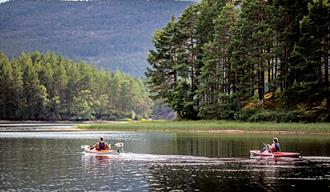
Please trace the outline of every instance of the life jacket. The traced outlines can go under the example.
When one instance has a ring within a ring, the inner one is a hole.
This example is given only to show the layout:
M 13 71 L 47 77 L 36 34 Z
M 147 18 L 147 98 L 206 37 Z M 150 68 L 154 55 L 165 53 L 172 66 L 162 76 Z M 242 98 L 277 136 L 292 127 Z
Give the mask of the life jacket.
M 275 143 L 275 148 L 276 152 L 280 152 L 281 150 L 279 143 Z
M 106 150 L 106 146 L 104 142 L 99 142 L 99 150 Z

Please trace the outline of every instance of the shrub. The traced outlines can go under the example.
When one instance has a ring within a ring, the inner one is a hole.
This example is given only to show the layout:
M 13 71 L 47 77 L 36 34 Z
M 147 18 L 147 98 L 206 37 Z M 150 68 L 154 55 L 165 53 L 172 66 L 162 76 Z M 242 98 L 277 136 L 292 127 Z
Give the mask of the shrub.
M 243 109 L 241 110 L 236 113 L 235 112 L 234 118 L 237 120 L 243 121 L 247 121 L 249 118 L 259 112 L 258 111 L 257 109 Z
M 260 112 L 255 114 L 248 118 L 248 121 L 251 122 L 271 121 L 282 122 L 296 122 L 300 121 L 299 114 L 295 111 L 263 111 L 265 112 Z
M 276 113 L 274 112 L 260 112 L 258 113 L 257 113 L 251 116 L 247 119 L 247 121 L 252 122 L 268 121 L 274 121 L 276 118 Z

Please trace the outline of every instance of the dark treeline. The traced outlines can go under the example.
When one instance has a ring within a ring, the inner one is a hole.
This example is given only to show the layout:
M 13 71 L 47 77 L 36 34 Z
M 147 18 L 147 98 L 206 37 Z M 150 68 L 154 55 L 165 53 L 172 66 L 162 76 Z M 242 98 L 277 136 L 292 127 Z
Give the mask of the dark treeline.
M 89 65 L 84 62 L 75 62 L 56 55 L 55 53 L 44 54 L 37 52 L 30 54 L 23 52 L 20 57 L 9 60 L 5 54 L 0 52 L 0 119 L 5 120 L 81 120 L 104 119 L 135 118 L 147 117 L 150 112 L 150 107 L 151 103 L 146 89 L 142 81 L 136 78 L 131 77 L 119 71 L 113 73 L 101 69 L 97 69 L 95 65 Z
M 153 38 L 154 49 L 149 52 L 148 62 L 151 66 L 146 73 L 154 97 L 164 99 L 177 113 L 180 118 L 191 119 L 234 119 L 254 121 L 270 120 L 285 121 L 330 121 L 329 59 L 330 4 L 328 0 L 245 0 L 241 1 L 219 0 L 203 0 L 199 3 L 191 6 L 185 10 L 178 20 L 174 18 L 163 28 L 155 32 Z

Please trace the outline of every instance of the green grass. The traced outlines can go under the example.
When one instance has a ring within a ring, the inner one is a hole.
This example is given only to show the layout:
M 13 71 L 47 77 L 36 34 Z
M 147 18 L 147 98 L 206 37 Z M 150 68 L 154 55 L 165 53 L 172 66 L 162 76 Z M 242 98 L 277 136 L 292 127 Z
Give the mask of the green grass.
M 191 131 L 189 132 L 198 131 L 230 130 L 258 131 L 286 131 L 295 132 L 318 133 L 323 133 L 330 134 L 330 123 L 284 123 L 268 122 L 256 123 L 233 121 L 229 121 L 204 120 L 200 121 L 141 121 L 135 122 L 131 121 L 125 122 L 102 123 L 83 125 L 77 126 L 82 129 L 102 130 L 123 131 L 165 131 L 182 132 Z

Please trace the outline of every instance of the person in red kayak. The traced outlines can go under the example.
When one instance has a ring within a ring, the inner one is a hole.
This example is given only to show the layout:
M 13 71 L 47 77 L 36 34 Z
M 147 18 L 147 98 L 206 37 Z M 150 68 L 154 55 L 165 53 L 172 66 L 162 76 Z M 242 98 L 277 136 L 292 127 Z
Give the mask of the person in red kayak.
M 281 150 L 280 145 L 278 141 L 278 138 L 273 138 L 273 141 L 272 146 L 271 144 L 269 148 L 270 152 L 281 152 Z
M 99 141 L 97 143 L 90 147 L 90 149 L 94 149 L 95 148 L 97 150 L 109 150 L 111 146 L 107 143 L 104 141 L 103 137 L 100 137 Z

